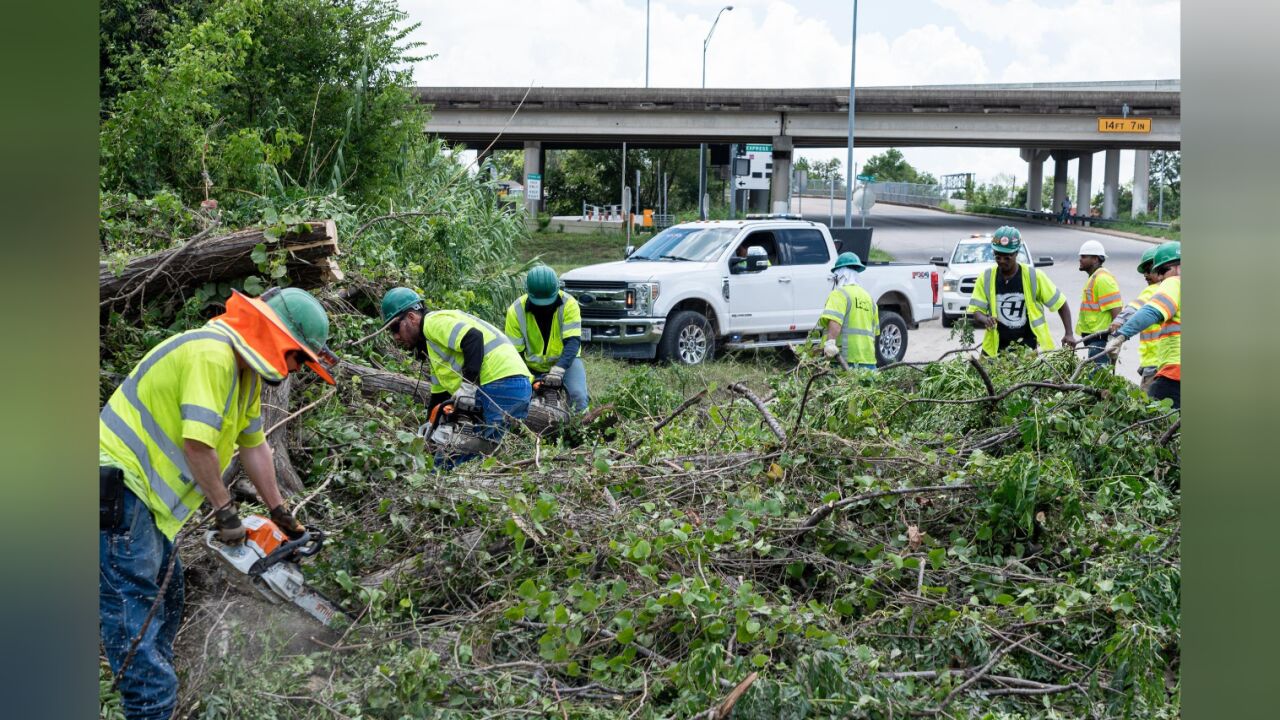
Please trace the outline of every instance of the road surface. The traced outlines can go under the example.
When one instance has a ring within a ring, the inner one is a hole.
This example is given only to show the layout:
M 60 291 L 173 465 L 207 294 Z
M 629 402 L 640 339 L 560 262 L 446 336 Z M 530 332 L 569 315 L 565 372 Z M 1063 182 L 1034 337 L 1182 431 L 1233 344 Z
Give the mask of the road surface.
M 953 214 L 927 209 L 877 203 L 871 210 L 865 225 L 874 228 L 873 245 L 891 254 L 899 261 L 925 263 L 934 255 L 949 257 L 956 241 L 975 233 L 991 233 L 999 225 L 1010 224 L 1018 227 L 1033 257 L 1052 256 L 1055 264 L 1044 269 L 1066 298 L 1074 318 L 1078 318 L 1081 291 L 1087 276 L 1078 269 L 1078 250 L 1083 241 L 1093 239 L 1102 242 L 1108 253 L 1106 266 L 1116 276 L 1125 302 L 1135 297 L 1147 284 L 1135 269 L 1142 253 L 1152 244 L 1069 226 L 1055 226 L 1032 223 L 1020 224 L 1016 219 L 1000 219 Z M 936 359 L 945 351 L 960 347 L 959 342 L 951 338 L 951 329 L 941 328 L 940 319 L 920 324 L 919 329 L 910 332 L 906 360 L 919 361 Z M 828 223 L 828 204 L 826 200 L 805 198 L 802 204 L 793 201 L 793 212 L 803 211 L 806 219 Z M 1136 379 L 1138 341 L 1134 338 L 1121 349 L 1119 372 L 1132 380 Z M 1049 322 L 1055 342 L 1062 338 L 1063 328 L 1057 313 L 1049 313 Z M 843 225 L 843 201 L 838 198 L 835 204 L 836 226 Z M 859 226 L 862 219 L 855 213 L 853 224 Z

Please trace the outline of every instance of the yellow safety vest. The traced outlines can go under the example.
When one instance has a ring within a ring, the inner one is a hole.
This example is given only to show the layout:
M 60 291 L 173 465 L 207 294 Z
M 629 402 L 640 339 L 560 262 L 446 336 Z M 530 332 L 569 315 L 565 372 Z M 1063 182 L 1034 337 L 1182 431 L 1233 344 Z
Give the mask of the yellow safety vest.
M 1181 333 L 1180 320 L 1180 292 L 1181 276 L 1173 276 L 1162 281 L 1146 305 L 1155 307 L 1160 313 L 1162 319 L 1153 339 L 1155 346 L 1155 364 L 1161 371 L 1170 366 L 1180 366 L 1180 337 Z M 1178 374 L 1180 380 L 1180 368 Z
M 880 331 L 877 307 L 866 290 L 858 285 L 844 285 L 834 289 L 829 293 L 824 310 L 819 319 L 819 330 L 824 329 L 827 321 L 833 320 L 841 325 L 839 342 L 841 353 L 849 365 L 873 365 L 877 364 L 875 340 Z
M 422 322 L 422 330 L 426 343 L 432 371 L 432 392 L 456 392 L 462 383 L 463 355 L 461 347 L 462 339 L 470 329 L 477 329 L 481 334 L 484 342 L 482 363 L 479 384 L 483 385 L 504 378 L 514 376 L 532 377 L 515 347 L 507 336 L 488 323 L 470 314 L 456 310 L 439 310 L 426 314 Z
M 99 412 L 99 462 L 123 469 L 125 485 L 152 511 L 158 529 L 171 541 L 204 497 L 192 474 L 183 451 L 184 439 L 196 440 L 216 449 L 220 470 L 225 471 L 237 446 L 254 447 L 265 441 L 261 415 L 261 377 L 254 369 L 238 370 L 237 350 L 251 367 L 270 368 L 269 362 L 218 322 L 171 337 L 147 353 Z
M 520 297 L 507 309 L 505 327 L 506 334 L 512 341 L 518 351 L 522 353 L 529 368 L 537 372 L 545 372 L 558 362 L 563 351 L 565 338 L 581 337 L 581 312 L 579 304 L 572 296 L 560 291 L 561 304 L 552 319 L 548 339 L 544 341 L 537 323 L 527 305 L 527 294 Z M 581 346 L 576 354 L 581 357 Z
M 1037 342 L 1038 350 L 1052 350 L 1053 344 L 1042 305 L 1056 313 L 1066 301 L 1047 275 L 1023 263 L 1019 263 L 1022 273 L 1023 294 L 1026 301 L 1027 318 Z M 985 270 L 975 288 L 968 308 L 969 312 L 979 311 L 994 318 L 991 305 L 995 297 L 995 279 L 997 267 L 993 265 Z M 999 338 L 998 329 L 984 330 L 982 349 L 987 355 L 995 356 L 999 348 Z
M 1154 367 L 1156 363 L 1156 347 L 1155 342 L 1158 337 L 1160 323 L 1154 323 L 1140 332 L 1139 357 L 1139 367 Z M 1127 306 L 1139 311 L 1155 293 L 1158 288 L 1158 284 L 1150 284 L 1143 289 L 1134 301 L 1130 302 Z
M 1083 288 L 1079 317 L 1076 327 L 1078 334 L 1085 335 L 1107 330 L 1112 321 L 1110 310 L 1122 308 L 1123 303 L 1117 281 L 1112 273 L 1104 268 L 1098 268 L 1088 279 Z

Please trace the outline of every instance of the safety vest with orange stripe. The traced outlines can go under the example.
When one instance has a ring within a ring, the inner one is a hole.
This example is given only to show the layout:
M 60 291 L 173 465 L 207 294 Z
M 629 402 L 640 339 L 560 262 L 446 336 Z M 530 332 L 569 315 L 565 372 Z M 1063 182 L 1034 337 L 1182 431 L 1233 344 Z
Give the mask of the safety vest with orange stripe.
M 1156 348 L 1155 343 L 1160 325 L 1156 323 L 1142 330 L 1140 334 L 1139 355 L 1139 368 L 1156 367 Z M 1140 310 L 1155 293 L 1158 287 L 1158 282 L 1146 286 L 1135 299 L 1126 306 L 1134 311 Z
M 1180 301 L 1181 276 L 1174 276 L 1165 279 L 1157 287 L 1147 305 L 1155 308 L 1161 316 L 1161 321 L 1152 339 L 1155 346 L 1155 365 L 1159 368 L 1157 375 L 1180 381 L 1181 346 Z
M 1111 309 L 1119 310 L 1123 304 L 1117 280 L 1106 268 L 1098 268 L 1089 278 L 1083 287 L 1079 318 L 1076 326 L 1078 334 L 1087 335 L 1106 330 L 1112 322 Z

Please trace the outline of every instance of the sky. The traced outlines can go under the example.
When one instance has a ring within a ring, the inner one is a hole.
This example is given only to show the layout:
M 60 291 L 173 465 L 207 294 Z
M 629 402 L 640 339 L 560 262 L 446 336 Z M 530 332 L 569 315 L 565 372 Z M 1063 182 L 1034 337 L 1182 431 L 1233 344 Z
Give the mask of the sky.
M 1180 79 L 1180 0 L 862 0 L 858 7 L 856 86 Z M 645 87 L 646 0 L 399 0 L 410 22 L 421 23 L 408 39 L 425 43 L 420 52 L 434 56 L 413 67 L 416 84 L 436 86 L 520 86 Z M 722 13 L 706 53 L 707 88 L 849 87 L 853 6 L 851 0 L 650 0 L 648 85 L 652 87 L 698 87 L 701 81 L 703 41 L 719 9 L 732 3 L 734 10 Z M 899 148 L 917 169 L 936 175 L 973 171 L 981 183 L 1006 174 L 1025 181 L 1028 169 L 1014 148 Z M 797 157 L 845 159 L 846 149 L 797 151 Z M 1133 152 L 1121 153 L 1121 182 L 1132 179 Z M 884 148 L 855 149 L 855 163 L 860 164 Z M 1095 187 L 1100 185 L 1102 153 L 1094 159 Z M 1046 162 L 1045 173 L 1051 182 L 1053 162 Z

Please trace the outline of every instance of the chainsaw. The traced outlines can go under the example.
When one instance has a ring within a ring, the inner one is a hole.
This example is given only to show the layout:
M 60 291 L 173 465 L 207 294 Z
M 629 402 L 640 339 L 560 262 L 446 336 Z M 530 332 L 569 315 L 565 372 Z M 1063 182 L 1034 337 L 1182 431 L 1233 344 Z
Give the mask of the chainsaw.
M 252 592 L 256 592 L 273 604 L 290 603 L 298 607 L 327 627 L 336 629 L 345 626 L 349 619 L 334 603 L 306 585 L 299 564 L 302 559 L 316 555 L 323 546 L 325 538 L 323 531 L 309 530 L 296 539 L 290 541 L 272 520 L 253 514 L 243 520 L 247 532 L 244 542 L 232 545 L 220 541 L 215 530 L 206 531 L 205 544 L 212 554 L 227 570 L 235 583 Z
M 533 382 L 533 392 L 525 422 L 526 426 L 536 434 L 543 435 L 554 432 L 564 425 L 571 418 L 567 394 L 563 386 L 551 387 L 541 380 Z
M 419 428 L 419 434 L 426 440 L 431 451 L 446 456 L 492 453 L 498 447 L 498 443 L 486 436 L 483 413 L 480 408 L 465 411 L 457 408 L 451 399 L 436 405 L 430 412 L 428 422 Z

